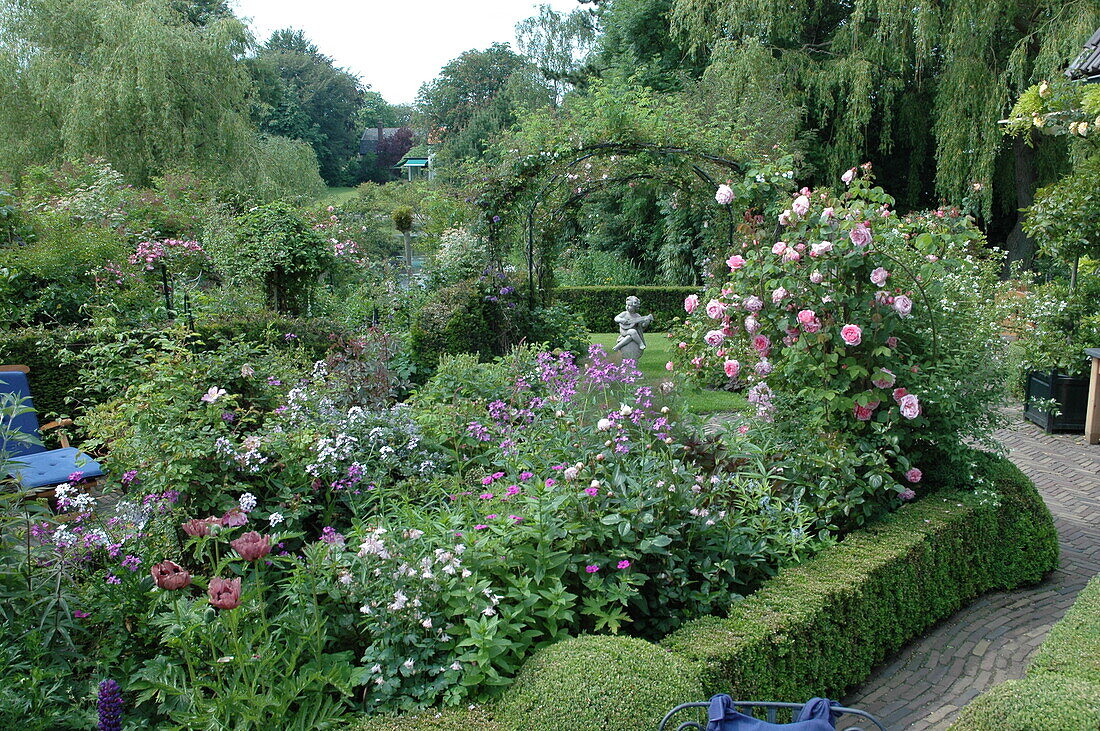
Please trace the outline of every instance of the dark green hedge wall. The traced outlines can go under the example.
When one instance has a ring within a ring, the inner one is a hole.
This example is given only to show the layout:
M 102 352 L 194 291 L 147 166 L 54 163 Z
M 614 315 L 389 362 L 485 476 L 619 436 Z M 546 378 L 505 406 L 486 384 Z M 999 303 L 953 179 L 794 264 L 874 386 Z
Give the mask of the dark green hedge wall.
M 620 286 L 594 286 L 590 287 L 558 287 L 553 290 L 554 303 L 566 306 L 570 311 L 581 314 L 589 331 L 600 333 L 618 332 L 613 318 L 624 310 L 626 297 L 633 295 L 641 300 L 640 313 L 654 315 L 654 323 L 650 332 L 666 332 L 672 325 L 675 318 L 685 316 L 683 301 L 689 295 L 700 291 L 694 287 Z

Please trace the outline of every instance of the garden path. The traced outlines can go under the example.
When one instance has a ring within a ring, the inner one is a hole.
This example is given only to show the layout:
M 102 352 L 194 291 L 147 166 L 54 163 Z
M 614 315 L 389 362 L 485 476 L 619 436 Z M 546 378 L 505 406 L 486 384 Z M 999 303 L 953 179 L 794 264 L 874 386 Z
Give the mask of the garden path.
M 890 729 L 946 729 L 962 708 L 977 695 L 1003 680 L 1022 677 L 1033 653 L 1091 577 L 1100 573 L 1100 447 L 1086 445 L 1082 435 L 1046 435 L 1037 427 L 1014 414 L 1011 424 L 997 434 L 1010 453 L 1010 459 L 1034 481 L 1053 515 L 1059 536 L 1061 555 L 1059 568 L 1041 584 L 1019 590 L 984 595 L 878 666 L 868 681 L 844 699 L 845 705 L 861 708 L 877 716 Z

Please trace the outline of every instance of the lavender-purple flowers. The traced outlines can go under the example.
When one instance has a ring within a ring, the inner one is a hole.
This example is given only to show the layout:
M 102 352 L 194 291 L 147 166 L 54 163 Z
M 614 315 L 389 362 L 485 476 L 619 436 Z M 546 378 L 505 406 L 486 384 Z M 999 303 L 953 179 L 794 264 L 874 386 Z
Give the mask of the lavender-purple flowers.
M 99 731 L 121 731 L 122 707 L 123 702 L 120 688 L 117 682 L 112 679 L 108 679 L 100 682 L 98 696 L 98 705 L 99 720 L 98 727 Z

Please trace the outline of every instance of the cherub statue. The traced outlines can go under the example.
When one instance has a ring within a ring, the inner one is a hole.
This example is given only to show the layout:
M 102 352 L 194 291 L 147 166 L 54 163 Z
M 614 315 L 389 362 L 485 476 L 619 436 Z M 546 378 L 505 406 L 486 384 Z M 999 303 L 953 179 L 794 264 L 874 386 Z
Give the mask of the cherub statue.
M 638 314 L 640 300 L 635 296 L 631 296 L 626 299 L 626 310 L 618 314 L 614 319 L 620 330 L 620 335 L 613 349 L 621 352 L 624 358 L 638 359 L 645 348 L 644 331 L 653 323 L 653 315 L 642 316 Z

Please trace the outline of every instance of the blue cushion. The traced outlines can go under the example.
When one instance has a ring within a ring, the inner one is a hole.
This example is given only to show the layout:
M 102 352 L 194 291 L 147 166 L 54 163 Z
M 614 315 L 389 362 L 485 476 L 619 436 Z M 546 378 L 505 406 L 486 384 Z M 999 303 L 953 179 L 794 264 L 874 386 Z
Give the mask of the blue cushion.
M 0 393 L 14 394 L 20 405 L 32 410 L 15 417 L 11 423 L 11 427 L 16 431 L 40 440 L 40 436 L 37 418 L 31 398 L 30 390 L 26 374 L 18 371 L 1 371 L 0 376 Z M 13 440 L 5 440 L 4 435 L 0 432 L 0 452 L 5 452 L 10 456 L 18 456 L 37 453 L 45 451 L 45 447 L 40 444 L 30 444 Z
M 104 475 L 99 464 L 91 458 L 71 447 L 20 456 L 8 464 L 8 474 L 14 477 L 24 489 L 29 489 L 56 485 L 67 482 L 72 472 L 81 471 L 86 479 Z

